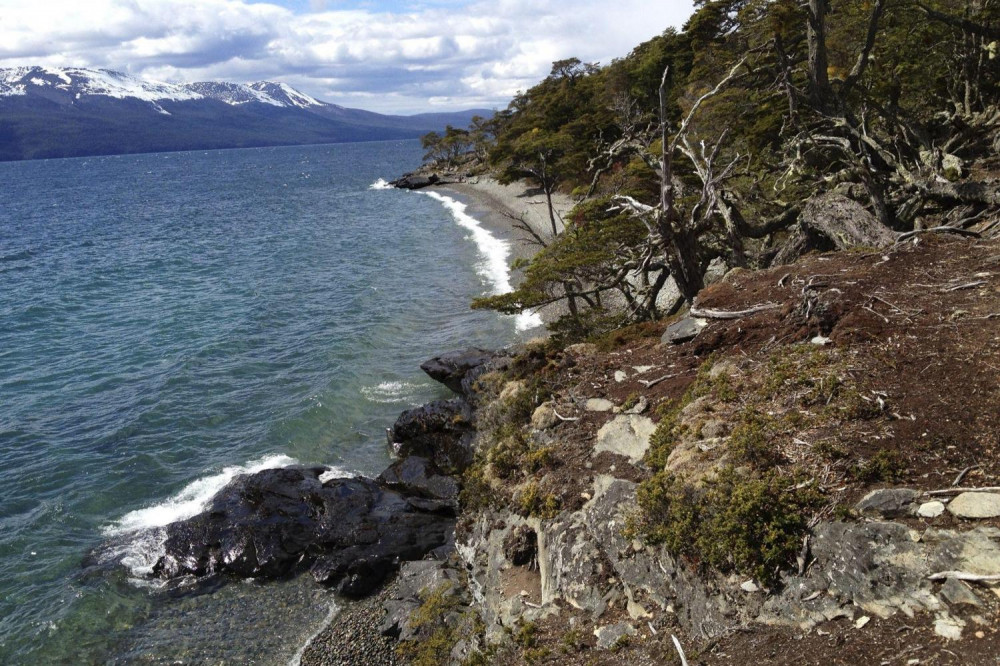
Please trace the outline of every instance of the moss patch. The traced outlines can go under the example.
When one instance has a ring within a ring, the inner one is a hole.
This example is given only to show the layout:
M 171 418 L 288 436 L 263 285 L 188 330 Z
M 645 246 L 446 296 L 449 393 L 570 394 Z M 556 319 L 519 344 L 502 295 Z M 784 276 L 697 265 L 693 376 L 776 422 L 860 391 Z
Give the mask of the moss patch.
M 444 620 L 449 614 L 456 612 L 460 605 L 459 598 L 452 593 L 452 584 L 447 582 L 421 596 L 422 604 L 411 614 L 410 622 L 420 637 L 416 640 L 404 641 L 397 646 L 397 654 L 402 660 L 414 666 L 436 666 L 446 662 L 453 648 L 462 637 L 458 626 L 448 626 Z

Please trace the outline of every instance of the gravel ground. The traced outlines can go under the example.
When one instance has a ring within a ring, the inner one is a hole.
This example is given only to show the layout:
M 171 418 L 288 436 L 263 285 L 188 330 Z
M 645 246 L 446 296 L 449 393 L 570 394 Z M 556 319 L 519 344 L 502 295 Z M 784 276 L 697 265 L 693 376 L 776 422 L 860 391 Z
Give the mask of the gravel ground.
M 396 584 L 393 580 L 377 594 L 357 602 L 344 602 L 344 608 L 308 645 L 301 658 L 301 666 L 395 666 L 399 663 L 395 655 L 396 640 L 380 635 L 379 626 L 384 616 L 383 603 L 394 590 Z

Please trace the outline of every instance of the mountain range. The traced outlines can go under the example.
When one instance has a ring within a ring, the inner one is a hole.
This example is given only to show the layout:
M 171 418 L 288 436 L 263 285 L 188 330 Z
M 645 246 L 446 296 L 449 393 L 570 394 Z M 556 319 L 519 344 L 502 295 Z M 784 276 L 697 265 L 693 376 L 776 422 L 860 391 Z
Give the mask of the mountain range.
M 131 153 L 327 143 L 415 138 L 430 131 L 440 131 L 448 125 L 466 127 L 474 115 L 491 115 L 491 110 L 479 109 L 449 113 L 431 113 L 406 116 L 386 115 L 322 102 L 284 83 L 267 81 L 251 83 L 208 82 L 173 84 L 149 81 L 115 70 L 79 68 L 21 67 L 0 69 L 0 161 Z

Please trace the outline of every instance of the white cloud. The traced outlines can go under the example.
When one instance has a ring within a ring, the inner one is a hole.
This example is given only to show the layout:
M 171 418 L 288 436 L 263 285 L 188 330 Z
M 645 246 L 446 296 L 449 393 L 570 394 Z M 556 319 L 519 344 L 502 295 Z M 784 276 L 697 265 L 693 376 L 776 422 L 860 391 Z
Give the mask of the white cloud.
M 691 1 L 603 0 L 488 0 L 400 13 L 371 10 L 339 9 L 339 2 L 311 2 L 312 11 L 298 14 L 278 5 L 230 0 L 41 0 L 29 4 L 21 0 L 0 0 L 0 67 L 33 64 L 87 66 L 124 69 L 144 77 L 172 81 L 281 79 L 320 99 L 385 112 L 411 112 L 437 107 L 503 106 L 516 91 L 527 88 L 546 75 L 553 60 L 570 57 L 606 62 L 672 25 L 679 26 L 691 12 Z

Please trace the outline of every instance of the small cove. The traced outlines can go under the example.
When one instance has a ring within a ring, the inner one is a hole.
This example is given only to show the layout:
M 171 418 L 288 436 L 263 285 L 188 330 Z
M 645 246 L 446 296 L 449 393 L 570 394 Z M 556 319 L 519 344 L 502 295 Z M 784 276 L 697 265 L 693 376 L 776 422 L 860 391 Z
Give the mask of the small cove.
M 307 579 L 264 584 L 247 582 L 178 595 L 136 581 L 155 549 L 155 528 L 200 507 L 223 480 L 243 469 L 293 462 L 330 465 L 346 473 L 376 474 L 388 463 L 383 432 L 401 410 L 443 395 L 442 389 L 420 373 L 419 363 L 436 352 L 472 344 L 496 347 L 512 343 L 528 326 L 511 318 L 468 310 L 469 301 L 502 285 L 503 229 L 485 230 L 457 201 L 369 187 L 420 159 L 418 142 L 384 143 L 107 157 L 0 164 L 12 195 L 0 212 L 0 443 L 6 459 L 0 476 L 8 489 L 0 509 L 0 661 L 7 663 L 170 663 L 175 662 L 286 663 L 332 611 L 334 598 Z M 133 571 L 106 563 L 125 555 Z

